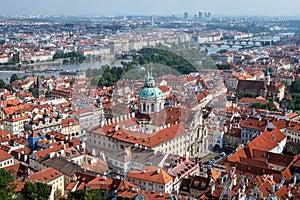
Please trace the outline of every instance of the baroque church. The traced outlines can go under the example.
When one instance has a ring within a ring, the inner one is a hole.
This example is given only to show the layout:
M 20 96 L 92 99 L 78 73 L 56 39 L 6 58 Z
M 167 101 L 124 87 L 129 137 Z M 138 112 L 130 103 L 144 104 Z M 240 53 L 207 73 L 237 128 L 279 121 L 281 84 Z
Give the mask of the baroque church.
M 87 139 L 88 146 L 92 149 L 101 149 L 103 152 L 115 149 L 124 149 L 128 147 L 137 146 L 147 149 L 150 149 L 168 154 L 190 157 L 200 157 L 207 154 L 208 150 L 208 132 L 202 117 L 202 112 L 193 110 L 186 108 L 181 105 L 174 105 L 170 106 L 165 103 L 168 95 L 160 89 L 160 87 L 156 86 L 154 77 L 148 72 L 145 78 L 144 85 L 137 98 L 137 108 L 134 103 L 126 107 L 130 107 L 129 113 L 102 120 L 100 126 L 94 129 L 88 130 Z

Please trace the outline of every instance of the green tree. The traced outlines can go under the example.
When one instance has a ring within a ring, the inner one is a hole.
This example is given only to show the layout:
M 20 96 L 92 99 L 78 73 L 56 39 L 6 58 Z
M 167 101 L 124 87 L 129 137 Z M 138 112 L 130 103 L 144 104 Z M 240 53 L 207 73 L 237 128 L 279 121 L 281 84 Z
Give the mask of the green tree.
M 13 197 L 15 193 L 16 186 L 17 185 L 13 184 L 14 179 L 15 180 L 12 174 L 12 171 L 7 171 L 3 169 L 1 169 L 0 172 L 0 199 L 3 200 L 8 200 L 13 199 Z
M 299 93 L 300 91 L 300 79 L 299 79 L 295 81 L 291 84 L 291 92 L 294 93 Z
M 75 84 L 75 80 L 73 78 L 70 82 L 70 84 L 71 86 Z
M 68 199 L 71 200 L 96 200 L 105 199 L 100 197 L 99 192 L 98 190 L 87 190 L 83 189 L 85 190 L 78 190 L 74 192 L 71 192 L 69 195 Z
M 19 76 L 18 78 L 17 74 L 12 74 L 10 78 L 10 83 L 12 83 L 16 80 L 19 80 Z
M 10 84 L 6 84 L 5 88 L 10 91 L 13 91 L 13 86 Z
M 33 96 L 35 92 L 35 88 L 31 85 L 28 90 L 28 92 L 32 94 Z
M 97 85 L 99 86 L 103 86 L 107 85 L 107 84 L 104 78 L 102 77 L 100 77 L 100 78 Z
M 47 200 L 49 199 L 50 191 L 49 187 L 44 183 L 38 182 L 36 183 L 37 187 L 37 191 L 38 189 L 37 193 L 38 195 L 37 200 Z
M 30 200 L 36 200 L 37 194 L 37 188 L 36 184 L 30 182 L 26 182 L 23 191 L 22 189 L 22 193 L 25 199 Z
M 265 105 L 260 102 L 256 102 L 252 104 L 253 109 L 254 108 L 257 108 L 261 109 L 267 107 Z
M 267 104 L 266 106 L 267 110 L 272 111 L 276 111 L 277 110 L 274 104 L 274 101 L 271 99 Z
M 5 83 L 1 78 L 0 80 L 0 88 L 5 88 L 6 84 Z
M 220 70 L 230 70 L 231 69 L 231 65 L 229 64 L 218 64 L 216 65 L 219 71 Z
M 12 83 L 17 80 L 19 80 L 19 78 L 17 74 L 12 74 L 10 78 L 9 82 Z
M 22 192 L 23 195 L 26 200 L 48 200 L 49 198 L 50 193 L 50 189 L 48 187 L 45 183 L 38 182 L 36 183 L 26 182 L 24 188 Z

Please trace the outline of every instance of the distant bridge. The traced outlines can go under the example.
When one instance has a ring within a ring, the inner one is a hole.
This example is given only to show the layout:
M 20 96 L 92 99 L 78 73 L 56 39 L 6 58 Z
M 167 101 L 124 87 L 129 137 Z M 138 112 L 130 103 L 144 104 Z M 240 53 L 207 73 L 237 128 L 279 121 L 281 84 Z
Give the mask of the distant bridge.
M 212 42 L 200 44 L 201 47 L 213 47 L 218 46 L 216 47 L 228 46 L 231 48 L 235 46 L 241 46 L 242 48 L 251 47 L 258 47 L 272 45 L 276 42 L 271 39 L 254 40 L 250 40 L 250 39 L 248 40 L 223 40 L 216 42 Z

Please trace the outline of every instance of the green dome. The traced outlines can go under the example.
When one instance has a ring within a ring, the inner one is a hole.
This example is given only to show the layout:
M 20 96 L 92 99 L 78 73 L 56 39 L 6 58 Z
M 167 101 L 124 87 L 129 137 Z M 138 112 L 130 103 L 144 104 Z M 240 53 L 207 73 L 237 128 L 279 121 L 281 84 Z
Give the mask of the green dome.
M 162 91 L 157 87 L 146 87 L 142 89 L 140 93 L 140 97 L 151 97 L 155 98 L 158 97 L 162 97 L 163 95 Z

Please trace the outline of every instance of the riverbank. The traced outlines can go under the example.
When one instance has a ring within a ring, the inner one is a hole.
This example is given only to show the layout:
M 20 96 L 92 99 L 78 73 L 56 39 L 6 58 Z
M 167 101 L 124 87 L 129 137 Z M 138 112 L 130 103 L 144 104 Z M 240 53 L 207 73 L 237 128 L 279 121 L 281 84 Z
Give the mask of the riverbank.
M 6 65 L 0 65 L 0 70 L 9 71 L 13 70 L 16 71 L 22 71 L 26 70 L 33 69 L 36 67 L 41 66 L 52 66 L 61 65 L 62 63 L 62 61 L 61 60 L 57 60 L 55 61 L 39 62 L 38 63 L 26 64 L 22 64 Z
M 113 56 L 97 61 L 89 61 L 91 62 L 86 61 L 82 63 L 58 63 L 58 64 L 54 62 L 40 63 L 31 64 L 24 66 L 19 67 L 18 65 L 0 65 L 0 79 L 4 80 L 7 82 L 11 75 L 15 73 L 19 76 L 30 75 L 31 73 L 37 75 L 42 75 L 46 77 L 51 76 L 59 76 L 59 71 L 70 71 L 85 70 L 89 68 L 93 69 L 95 68 L 99 68 L 104 65 L 111 65 L 115 60 Z
M 3 65 L 0 65 L 0 71 L 16 71 L 35 70 L 43 70 L 51 68 L 55 68 L 66 69 L 63 67 L 67 66 L 66 70 L 70 70 L 68 66 L 75 66 L 74 70 L 78 70 L 79 65 L 84 67 L 82 68 L 87 68 L 84 66 L 90 66 L 91 68 L 100 67 L 107 64 L 109 65 L 113 63 L 114 63 L 115 59 L 114 55 L 110 55 L 103 58 L 99 60 L 97 59 L 89 60 L 85 60 L 85 61 L 81 63 L 77 62 L 65 62 L 64 64 L 64 59 L 58 59 L 54 61 L 41 62 L 26 64 Z M 100 66 L 96 64 L 101 63 Z

